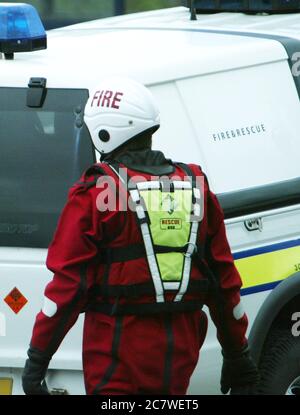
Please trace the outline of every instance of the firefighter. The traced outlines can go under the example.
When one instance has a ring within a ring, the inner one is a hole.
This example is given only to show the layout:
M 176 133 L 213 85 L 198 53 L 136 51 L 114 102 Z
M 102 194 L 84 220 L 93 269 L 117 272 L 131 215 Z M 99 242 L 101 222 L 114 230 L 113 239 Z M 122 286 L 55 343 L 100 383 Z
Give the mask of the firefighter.
M 207 179 L 199 166 L 175 163 L 160 152 L 151 150 L 153 133 L 160 127 L 159 110 L 149 90 L 135 81 L 122 78 L 108 78 L 92 93 L 86 105 L 84 118 L 94 144 L 101 156 L 101 162 L 90 167 L 70 190 L 67 203 L 62 213 L 52 242 L 48 251 L 47 266 L 54 274 L 53 280 L 46 286 L 43 308 L 36 318 L 23 376 L 23 389 L 26 394 L 49 394 L 44 378 L 51 358 L 81 312 L 85 312 L 83 339 L 83 365 L 86 394 L 185 394 L 206 335 L 207 318 L 202 308 L 206 304 L 215 324 L 224 359 L 221 377 L 221 392 L 236 394 L 254 394 L 258 379 L 258 371 L 250 356 L 246 337 L 247 319 L 240 302 L 241 279 L 235 267 L 226 237 L 223 214 L 216 197 L 209 189 Z

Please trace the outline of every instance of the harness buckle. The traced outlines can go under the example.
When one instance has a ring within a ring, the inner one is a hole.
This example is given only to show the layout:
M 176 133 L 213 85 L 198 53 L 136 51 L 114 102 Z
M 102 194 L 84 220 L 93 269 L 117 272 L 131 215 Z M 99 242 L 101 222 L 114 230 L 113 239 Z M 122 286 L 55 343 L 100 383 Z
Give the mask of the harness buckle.
M 197 251 L 197 246 L 196 244 L 191 242 L 187 242 L 184 246 L 185 247 L 187 247 L 186 252 L 183 253 L 183 255 L 187 258 L 189 258 L 193 256 Z M 187 252 L 189 251 L 189 246 L 192 246 L 193 248 L 191 252 Z

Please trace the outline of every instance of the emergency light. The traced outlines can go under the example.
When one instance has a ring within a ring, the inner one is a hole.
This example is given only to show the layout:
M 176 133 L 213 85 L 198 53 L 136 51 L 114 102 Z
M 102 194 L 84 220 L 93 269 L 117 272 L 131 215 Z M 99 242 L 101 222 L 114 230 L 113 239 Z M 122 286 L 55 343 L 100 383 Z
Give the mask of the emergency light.
M 224 12 L 233 12 L 256 13 L 267 13 L 272 14 L 277 13 L 300 12 L 300 0 L 183 0 L 183 5 L 191 8 L 191 12 L 207 13 Z
M 47 40 L 46 33 L 38 13 L 34 7 L 28 4 L 18 3 L 11 4 L 9 3 L 0 3 L 0 52 L 4 53 L 6 59 L 13 59 L 14 52 L 28 52 L 37 50 L 46 49 L 47 45 Z

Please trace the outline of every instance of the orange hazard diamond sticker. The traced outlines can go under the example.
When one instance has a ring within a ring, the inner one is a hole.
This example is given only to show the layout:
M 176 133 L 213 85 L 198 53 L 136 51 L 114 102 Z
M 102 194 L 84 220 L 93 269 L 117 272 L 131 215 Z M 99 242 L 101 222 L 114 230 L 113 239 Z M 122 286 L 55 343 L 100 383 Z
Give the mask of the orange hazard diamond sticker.
M 14 313 L 18 314 L 19 312 L 25 305 L 28 301 L 22 293 L 15 287 L 5 298 L 4 300 L 7 304 L 14 312 Z

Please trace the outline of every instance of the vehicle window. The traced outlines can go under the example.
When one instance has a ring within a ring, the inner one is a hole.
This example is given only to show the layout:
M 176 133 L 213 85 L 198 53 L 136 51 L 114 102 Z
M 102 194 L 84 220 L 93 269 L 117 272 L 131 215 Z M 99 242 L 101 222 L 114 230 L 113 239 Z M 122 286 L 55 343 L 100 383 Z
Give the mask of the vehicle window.
M 29 108 L 26 103 L 28 90 L 24 88 L 0 88 L 0 246 L 46 248 L 51 240 L 61 211 L 66 201 L 68 189 L 77 181 L 85 169 L 95 162 L 95 155 L 86 125 L 78 125 L 79 108 L 83 109 L 88 96 L 88 90 L 70 89 L 48 89 L 42 108 Z

